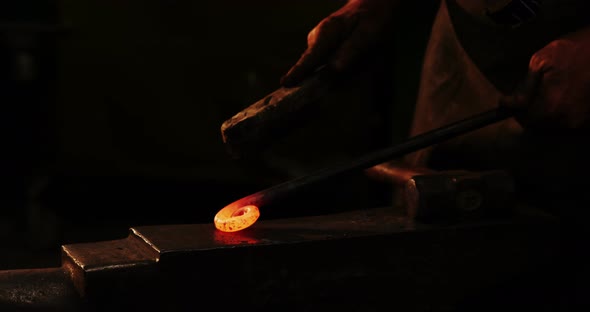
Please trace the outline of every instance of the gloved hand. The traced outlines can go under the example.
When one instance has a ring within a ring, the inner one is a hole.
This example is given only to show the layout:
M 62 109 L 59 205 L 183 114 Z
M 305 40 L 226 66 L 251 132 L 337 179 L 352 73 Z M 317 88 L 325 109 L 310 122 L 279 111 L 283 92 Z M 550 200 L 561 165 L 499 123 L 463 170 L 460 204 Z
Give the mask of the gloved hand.
M 282 77 L 281 82 L 282 86 L 290 87 L 296 85 L 320 67 L 325 65 L 334 72 L 339 73 L 349 70 L 360 58 L 376 44 L 387 36 L 388 32 L 394 31 L 391 27 L 394 13 L 401 0 L 349 0 L 347 4 L 324 19 L 309 32 L 307 39 L 307 48 L 293 67 Z
M 553 41 L 534 54 L 530 61 L 528 74 L 523 84 L 514 94 L 505 97 L 500 101 L 502 105 L 516 110 L 516 118 L 523 127 L 543 131 L 563 131 L 587 129 L 590 123 L 590 26 Z

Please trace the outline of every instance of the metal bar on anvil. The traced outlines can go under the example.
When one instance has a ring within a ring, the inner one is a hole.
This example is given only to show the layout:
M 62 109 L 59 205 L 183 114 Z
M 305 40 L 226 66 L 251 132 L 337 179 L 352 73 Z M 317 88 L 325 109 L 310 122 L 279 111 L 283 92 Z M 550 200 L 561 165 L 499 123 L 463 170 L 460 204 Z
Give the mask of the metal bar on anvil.
M 516 214 L 513 218 L 483 221 L 478 223 L 443 225 L 415 224 L 395 213 L 390 208 L 355 211 L 330 215 L 260 221 L 253 227 L 240 232 L 228 233 L 217 231 L 212 224 L 145 226 L 131 228 L 128 237 L 112 241 L 63 245 L 62 273 L 51 269 L 51 276 L 39 272 L 29 291 L 16 276 L 20 274 L 30 274 L 30 270 L 0 272 L 0 309 L 6 311 L 15 304 L 14 298 L 26 298 L 31 307 L 69 307 L 69 311 L 87 311 L 157 309 L 164 311 L 198 310 L 202 307 L 214 307 L 218 310 L 249 309 L 291 311 L 337 309 L 344 311 L 361 311 L 387 305 L 398 311 L 431 311 L 444 310 L 469 296 L 475 290 L 500 285 L 517 275 L 552 264 L 557 252 L 558 227 L 552 218 L 534 211 Z M 44 285 L 52 283 L 61 287 L 54 295 L 38 298 Z M 72 299 L 72 289 L 79 294 L 80 304 Z M 20 293 L 2 291 L 20 285 Z

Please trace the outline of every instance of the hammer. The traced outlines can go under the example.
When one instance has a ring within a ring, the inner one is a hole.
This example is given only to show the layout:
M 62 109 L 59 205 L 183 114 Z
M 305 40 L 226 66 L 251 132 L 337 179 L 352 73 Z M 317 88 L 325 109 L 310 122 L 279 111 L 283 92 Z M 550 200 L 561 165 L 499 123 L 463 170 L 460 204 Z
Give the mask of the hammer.
M 295 87 L 281 87 L 236 114 L 222 123 L 221 128 L 222 139 L 230 155 L 239 158 L 254 151 L 263 149 L 273 142 L 293 129 L 300 123 L 303 115 L 316 109 L 315 105 L 319 104 L 321 99 L 332 91 L 342 80 L 332 72 L 324 68 L 320 68 L 312 75 Z
M 455 220 L 469 220 L 500 217 L 510 215 L 514 202 L 515 185 L 512 176 L 505 170 L 472 171 L 462 170 L 451 170 L 437 171 L 427 168 L 414 168 L 408 167 L 401 163 L 389 162 L 366 169 L 365 173 L 372 179 L 391 184 L 394 188 L 394 199 L 395 205 L 405 210 L 407 216 L 412 219 L 427 223 L 445 222 Z

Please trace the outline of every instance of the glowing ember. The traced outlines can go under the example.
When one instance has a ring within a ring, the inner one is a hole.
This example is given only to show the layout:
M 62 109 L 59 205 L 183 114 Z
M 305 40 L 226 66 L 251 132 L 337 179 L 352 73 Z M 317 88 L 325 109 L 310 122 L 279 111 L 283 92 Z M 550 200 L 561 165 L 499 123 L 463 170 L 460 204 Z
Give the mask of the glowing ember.
M 238 203 L 233 203 L 220 210 L 215 216 L 214 221 L 216 228 L 224 232 L 234 232 L 242 230 L 250 226 L 256 222 L 260 215 L 258 207 L 254 205 L 247 205 L 243 206 Z

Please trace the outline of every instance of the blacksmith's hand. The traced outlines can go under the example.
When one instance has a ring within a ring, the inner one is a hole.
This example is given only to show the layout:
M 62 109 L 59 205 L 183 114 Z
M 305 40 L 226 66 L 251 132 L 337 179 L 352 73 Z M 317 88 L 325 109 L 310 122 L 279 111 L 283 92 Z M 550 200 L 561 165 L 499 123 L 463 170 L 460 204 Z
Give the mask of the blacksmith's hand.
M 296 85 L 320 67 L 324 65 L 337 74 L 351 69 L 355 63 L 383 38 L 392 31 L 391 26 L 394 13 L 400 0 L 351 0 L 345 5 L 325 18 L 307 34 L 307 48 L 296 63 L 281 79 L 281 85 L 288 87 Z
M 504 97 L 500 104 L 515 109 L 516 117 L 523 127 L 543 131 L 566 131 L 588 129 L 590 125 L 590 26 L 553 41 L 534 54 L 530 60 L 528 75 L 523 84 L 514 94 Z

